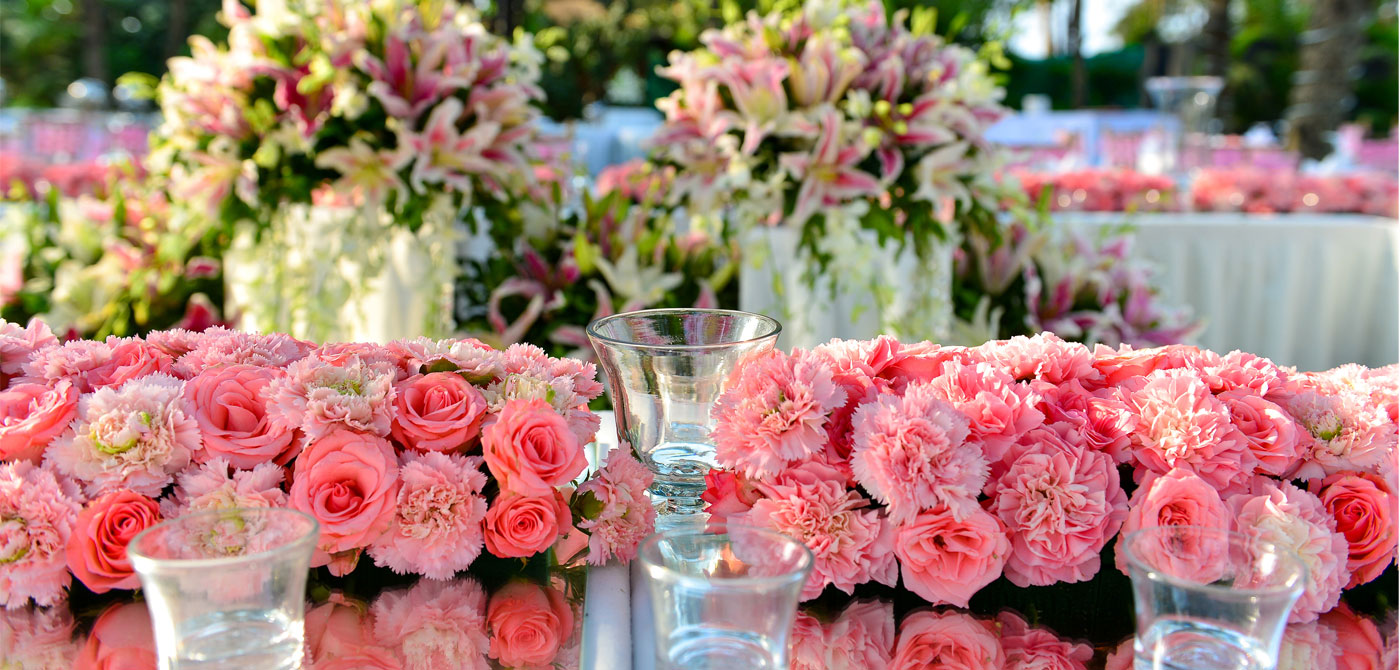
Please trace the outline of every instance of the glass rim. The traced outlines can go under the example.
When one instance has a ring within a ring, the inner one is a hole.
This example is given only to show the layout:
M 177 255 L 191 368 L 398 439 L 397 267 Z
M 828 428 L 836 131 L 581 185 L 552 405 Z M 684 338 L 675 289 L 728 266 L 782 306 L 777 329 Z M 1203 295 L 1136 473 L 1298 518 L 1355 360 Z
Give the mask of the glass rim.
M 1124 560 L 1128 567 L 1142 570 L 1152 580 L 1183 588 L 1203 590 L 1222 595 L 1231 594 L 1247 597 L 1284 594 L 1295 591 L 1301 592 L 1306 586 L 1307 567 L 1296 553 L 1273 542 L 1256 538 L 1240 532 L 1208 526 L 1190 525 L 1169 525 L 1138 529 L 1123 536 L 1119 549 L 1124 552 Z M 1181 530 L 1216 534 L 1230 540 L 1246 541 L 1262 548 L 1281 558 L 1290 569 L 1292 574 L 1284 586 L 1261 588 L 1235 588 L 1191 581 L 1168 574 L 1147 563 L 1133 550 L 1134 540 L 1156 533 Z
M 767 315 L 739 310 L 688 308 L 662 308 L 629 311 L 606 316 L 592 321 L 586 326 L 586 334 L 590 339 L 620 346 L 643 349 L 707 350 L 754 343 L 770 338 L 776 339 L 782 331 L 782 323 Z M 599 332 L 598 327 L 609 322 L 642 316 L 665 315 L 668 314 L 705 314 L 755 318 L 764 322 L 771 327 L 771 331 L 750 338 L 726 342 L 698 344 L 659 344 L 636 342 L 610 337 Z
M 679 582 L 725 587 L 741 587 L 763 585 L 779 585 L 791 582 L 806 582 L 816 560 L 810 549 L 802 542 L 788 535 L 766 528 L 744 524 L 725 522 L 707 522 L 700 524 L 682 526 L 655 533 L 645 538 L 639 546 L 636 557 L 647 570 L 658 570 Z M 685 574 L 652 559 L 650 555 L 663 540 L 686 536 L 727 535 L 730 528 L 752 532 L 785 543 L 790 543 L 801 549 L 801 561 L 798 570 L 771 576 L 754 576 L 703 578 Z M 723 528 L 725 532 L 711 532 L 717 528 Z
M 320 535 L 320 524 L 314 517 L 302 511 L 286 507 L 237 507 L 204 510 L 165 520 L 138 533 L 127 545 L 127 556 L 135 572 L 143 572 L 142 567 L 193 568 L 206 568 L 238 564 L 271 557 L 290 548 L 308 544 L 314 546 Z M 198 519 L 246 513 L 288 515 L 298 516 L 310 522 L 309 531 L 288 542 L 256 552 L 217 558 L 159 558 L 140 551 L 140 541 L 160 531 Z

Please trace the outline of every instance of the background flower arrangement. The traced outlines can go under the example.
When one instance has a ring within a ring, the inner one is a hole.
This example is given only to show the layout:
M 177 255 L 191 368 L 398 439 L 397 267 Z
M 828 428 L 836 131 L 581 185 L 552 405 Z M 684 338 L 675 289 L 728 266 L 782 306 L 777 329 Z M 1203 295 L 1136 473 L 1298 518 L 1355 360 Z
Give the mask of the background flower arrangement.
M 583 328 L 591 320 L 619 312 L 663 307 L 711 307 L 736 304 L 737 249 L 734 242 L 716 239 L 701 231 L 679 232 L 671 216 L 659 207 L 670 173 L 635 162 L 602 172 L 593 194 L 558 181 L 534 197 L 484 209 L 490 226 L 490 251 L 466 261 L 458 283 L 458 324 L 467 332 L 500 346 L 527 341 L 557 353 L 590 361 L 594 355 Z
M 40 316 L 66 338 L 124 336 L 173 327 L 198 331 L 220 322 L 223 301 L 222 258 L 223 244 L 203 220 L 172 204 L 166 192 L 151 179 L 134 176 L 105 180 L 97 193 L 75 197 L 62 197 L 57 190 L 49 190 L 44 200 L 9 203 L 0 214 L 0 317 L 19 324 Z
M 412 340 L 385 345 L 332 344 L 319 347 L 284 335 L 257 335 L 225 330 L 155 332 L 146 337 L 60 343 L 41 321 L 25 327 L 0 321 L 0 538 L 0 591 L 9 610 L 139 588 L 125 553 L 126 544 L 142 529 L 190 510 L 287 505 L 311 514 L 322 524 L 314 565 L 327 567 L 321 578 L 343 577 L 370 592 L 405 580 L 397 575 L 444 581 L 467 569 L 508 575 L 523 562 L 566 566 L 631 558 L 655 514 L 644 492 L 651 476 L 624 448 L 611 452 L 597 474 L 578 484 L 587 464 L 584 449 L 600 423 L 586 404 L 602 391 L 591 363 L 552 358 L 536 347 L 516 345 L 499 352 L 475 340 Z
M 877 341 L 835 341 L 811 351 L 777 352 L 744 365 L 718 403 L 717 456 L 725 470 L 710 474 L 705 500 L 714 516 L 772 528 L 803 539 L 817 556 L 805 599 L 873 582 L 914 594 L 919 601 L 994 611 L 1007 606 L 1028 612 L 1072 635 L 1113 641 L 1130 634 L 1129 597 L 1111 545 L 1121 533 L 1167 523 L 1224 527 L 1263 537 L 1298 552 L 1310 570 L 1305 592 L 1291 619 L 1306 624 L 1337 606 L 1345 589 L 1352 605 L 1371 613 L 1394 591 L 1397 390 L 1400 370 L 1347 366 L 1323 373 L 1296 373 L 1246 353 L 1217 354 L 1182 345 L 1150 349 L 1086 347 L 1043 334 L 969 348 Z

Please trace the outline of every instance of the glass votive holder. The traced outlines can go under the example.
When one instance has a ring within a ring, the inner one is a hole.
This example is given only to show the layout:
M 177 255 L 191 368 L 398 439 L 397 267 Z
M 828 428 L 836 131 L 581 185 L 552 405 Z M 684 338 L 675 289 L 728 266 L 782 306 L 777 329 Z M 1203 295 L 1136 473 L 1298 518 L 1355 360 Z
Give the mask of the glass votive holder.
M 1291 609 L 1303 591 L 1307 568 L 1294 553 L 1241 533 L 1214 528 L 1189 526 L 1163 526 L 1136 531 L 1125 536 L 1119 547 L 1129 571 L 1134 594 L 1136 619 L 1135 666 L 1136 670 L 1271 670 L 1277 666 L 1280 641 Z
M 654 611 L 657 670 L 783 670 L 788 668 L 789 638 L 801 592 L 811 570 L 814 558 L 805 545 L 789 537 L 766 529 L 717 522 L 687 524 L 649 537 L 641 546 L 638 554 Z
M 133 538 L 126 552 L 140 578 L 151 618 L 161 670 L 227 670 L 256 668 L 260 670 L 293 670 L 303 667 L 305 588 L 309 566 L 319 532 L 318 523 L 308 515 L 288 508 L 235 508 L 197 512 L 155 525 Z

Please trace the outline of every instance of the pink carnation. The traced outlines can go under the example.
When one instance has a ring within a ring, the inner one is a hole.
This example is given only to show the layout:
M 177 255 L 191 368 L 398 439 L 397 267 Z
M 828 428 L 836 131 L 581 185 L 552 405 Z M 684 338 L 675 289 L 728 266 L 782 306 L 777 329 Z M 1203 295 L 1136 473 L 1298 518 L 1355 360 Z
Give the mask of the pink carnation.
M 0 596 L 0 603 L 7 608 L 20 608 L 31 600 L 41 606 L 53 605 L 60 600 L 71 581 L 65 550 L 82 507 L 82 497 L 76 487 L 66 480 L 54 476 L 53 472 L 24 461 L 0 464 Z
M 76 413 L 80 395 L 69 380 L 64 379 L 47 385 L 33 384 L 18 384 L 0 392 L 0 459 L 39 461 L 47 445 L 66 429 Z
M 1126 574 L 1127 568 L 1123 538 L 1138 530 L 1168 526 L 1196 526 L 1228 530 L 1231 523 L 1231 515 L 1220 495 L 1210 484 L 1188 470 L 1177 468 L 1163 475 L 1149 475 L 1139 486 L 1129 502 L 1128 512 L 1121 530 L 1116 556 L 1116 567 Z M 1207 579 L 1199 572 L 1202 568 L 1211 569 L 1220 563 L 1207 556 L 1193 556 L 1188 552 L 1170 552 L 1151 558 L 1151 564 L 1178 577 L 1208 583 L 1215 579 Z M 1174 560 L 1179 556 L 1187 560 Z
M 898 527 L 894 550 L 899 560 L 904 587 L 933 604 L 950 604 L 965 608 L 973 594 L 999 577 L 1011 548 L 1004 524 L 996 517 L 978 508 L 959 522 L 945 507 L 931 511 L 923 512 Z
M 789 635 L 788 657 L 790 670 L 827 670 L 829 663 L 829 652 L 824 628 L 820 620 L 805 611 L 799 610 L 796 614 Z
M 1227 502 L 1235 516 L 1236 529 L 1298 554 L 1308 571 L 1303 595 L 1297 602 L 1290 616 L 1291 622 L 1302 623 L 1314 621 L 1320 613 L 1328 611 L 1337 604 L 1342 590 L 1349 578 L 1347 567 L 1348 545 L 1345 537 L 1335 530 L 1335 521 L 1317 497 L 1286 482 L 1277 482 L 1260 477 L 1256 482 L 1251 493 L 1233 495 Z
M 893 656 L 889 666 L 890 670 L 922 670 L 936 668 L 940 670 L 1002 670 L 1005 664 L 1005 653 L 996 635 L 985 625 L 969 615 L 955 611 L 936 612 L 922 611 L 908 615 L 902 623 Z
M 308 355 L 314 347 L 310 344 L 282 334 L 260 334 L 226 330 L 220 326 L 204 331 L 203 336 L 192 350 L 182 356 L 175 362 L 174 370 L 177 375 L 189 378 L 209 368 L 241 364 L 262 367 L 284 367 Z
M 1239 391 L 1262 397 L 1282 391 L 1287 385 L 1287 376 L 1284 370 L 1268 359 L 1236 350 L 1209 362 L 1200 369 L 1202 377 L 1214 392 Z
M 1016 336 L 1006 340 L 989 342 L 976 348 L 985 360 L 1008 373 L 1014 380 L 1026 380 L 1035 379 L 1057 385 L 1073 380 L 1094 380 L 1101 376 L 1094 366 L 1094 356 L 1084 344 L 1066 342 L 1051 332 L 1043 332 L 1034 336 Z
M 269 461 L 284 466 L 299 452 L 301 444 L 295 429 L 270 403 L 270 391 L 275 380 L 283 376 L 282 370 L 241 364 L 206 369 L 187 381 L 183 393 L 183 410 L 198 422 L 203 438 L 204 449 L 203 458 L 223 457 L 234 466 L 247 469 Z
M 315 356 L 330 364 L 340 366 L 349 366 L 357 361 L 378 373 L 392 375 L 395 384 L 412 376 L 411 366 L 404 357 L 395 350 L 385 346 L 373 343 L 334 343 L 324 345 L 314 352 Z
M 1400 423 L 1400 364 L 1393 364 L 1389 366 L 1365 371 L 1362 376 L 1369 383 L 1371 396 L 1374 402 L 1385 409 L 1392 422 Z
M 939 398 L 949 403 L 968 419 L 970 443 L 980 445 L 988 461 L 1001 461 L 1008 448 L 1028 430 L 1043 423 L 1045 417 L 1035 406 L 1039 399 L 1029 388 L 987 363 L 965 364 L 946 362 L 940 373 L 929 384 Z
M 46 383 L 68 378 L 81 393 L 90 393 L 101 388 L 119 386 L 131 380 L 153 374 L 170 372 L 172 362 L 170 357 L 157 348 L 137 338 L 120 338 L 110 337 L 104 342 L 77 340 L 55 347 L 50 347 L 36 351 L 24 368 L 27 381 Z
M 390 434 L 394 395 L 394 373 L 371 366 L 354 356 L 338 365 L 316 356 L 308 356 L 288 365 L 286 375 L 275 380 L 268 391 L 279 412 L 293 425 L 305 432 L 308 440 L 313 440 L 338 426 L 383 437 Z
M 1384 408 L 1373 403 L 1369 393 L 1332 384 L 1308 381 L 1303 384 L 1300 391 L 1287 402 L 1286 407 L 1302 427 L 1300 451 L 1306 461 L 1294 474 L 1301 478 L 1316 478 L 1344 471 L 1365 470 L 1376 467 L 1385 459 L 1394 459 L 1397 441 L 1396 425 L 1390 419 Z
M 1306 623 L 1290 623 L 1285 629 L 1280 645 L 1277 670 L 1337 670 L 1336 659 L 1337 652 L 1335 631 L 1314 621 Z
M 209 335 L 204 332 L 198 332 L 180 328 L 174 328 L 163 331 L 155 331 L 147 334 L 145 340 L 150 344 L 165 353 L 178 363 L 178 359 L 196 348 Z
M 1190 469 L 1224 493 L 1243 491 L 1254 464 L 1244 437 L 1232 423 L 1229 410 L 1211 391 L 1195 372 L 1188 370 L 1168 370 L 1150 373 L 1134 387 L 1128 387 L 1124 395 L 1125 401 L 1138 418 L 1134 441 L 1139 447 L 1135 453 L 1138 464 L 1161 475 L 1178 466 Z
M 814 555 L 813 570 L 801 596 L 804 600 L 815 598 L 829 583 L 850 594 L 857 584 L 873 581 L 892 586 L 897 582 L 897 566 L 888 525 L 870 504 L 856 492 L 848 490 L 835 469 L 815 463 L 808 463 L 787 471 L 760 486 L 765 497 L 755 502 L 750 511 L 733 519 L 739 523 L 772 529 L 805 543 Z
M 825 624 L 805 612 L 799 611 L 793 627 L 789 656 L 793 670 L 872 670 L 886 668 L 892 656 L 895 640 L 895 618 L 893 604 L 887 600 L 863 600 L 851 603 L 830 624 Z
M 600 471 L 577 489 L 576 497 L 590 496 L 600 508 L 596 515 L 586 514 L 577 527 L 589 533 L 588 564 L 601 565 L 613 558 L 628 562 L 635 557 L 640 542 L 654 530 L 656 513 L 647 491 L 655 476 L 633 457 L 630 444 L 623 442 L 609 453 L 606 464 Z M 584 508 L 587 512 L 594 502 L 584 502 Z M 561 556 L 561 561 L 570 558 Z
M 469 577 L 447 581 L 421 580 L 409 589 L 385 592 L 376 599 L 371 609 L 376 640 L 396 652 L 406 670 L 436 670 L 446 668 L 469 670 L 485 670 L 489 668 L 486 656 L 489 644 L 486 632 L 486 595 L 479 583 Z
M 444 371 L 457 371 L 474 384 L 490 383 L 505 374 L 501 353 L 486 344 L 474 339 L 448 340 L 435 340 L 421 337 L 409 340 L 400 340 L 389 343 L 388 348 L 404 359 L 411 371 L 424 373 Z
M 773 476 L 787 464 L 823 453 L 827 438 L 826 425 L 833 411 L 845 404 L 844 391 L 833 381 L 833 372 L 823 360 L 813 354 L 799 350 L 791 356 L 776 351 L 749 359 L 732 374 L 729 384 L 716 401 L 712 416 L 718 422 L 713 436 L 716 443 L 716 457 L 721 465 L 754 478 Z
M 186 470 L 178 475 L 174 492 L 160 503 L 162 517 L 173 518 L 192 512 L 214 509 L 287 507 L 289 503 L 287 495 L 281 488 L 287 474 L 282 468 L 272 463 L 261 463 L 248 470 L 234 469 L 227 460 L 217 457 Z
M 487 509 L 487 503 L 482 493 L 488 478 L 479 470 L 481 458 L 434 452 L 406 452 L 401 455 L 400 486 L 390 528 L 370 547 L 369 553 L 376 565 L 388 567 L 398 574 L 420 574 L 435 580 L 450 579 L 454 573 L 467 569 L 480 553 L 484 543 L 482 525 Z
M 1019 586 L 1085 581 L 1096 574 L 1100 564 L 1100 550 L 1118 531 L 1127 513 L 1127 499 L 1120 486 L 1115 465 L 1109 455 L 1080 448 L 1066 449 L 1046 442 L 1039 444 L 1031 443 L 995 484 L 995 496 L 989 507 L 1007 526 L 1012 546 L 1005 568 L 1007 578 Z
M 68 606 L 33 608 L 0 609 L 0 649 L 4 650 L 6 666 L 17 670 L 38 669 L 64 669 L 73 667 L 78 650 L 78 641 L 74 639 L 75 622 Z
M 1061 639 L 1049 631 L 1041 628 L 1033 628 L 1022 618 L 1011 612 L 1002 612 L 997 618 L 1001 631 L 1001 643 L 1006 655 L 1005 670 L 1086 670 L 1087 664 L 1094 654 L 1093 648 L 1085 644 L 1075 644 Z
M 860 407 L 854 417 L 852 468 L 856 480 L 876 499 L 887 504 L 891 519 L 897 523 L 910 518 L 920 510 L 946 505 L 958 519 L 970 514 L 977 508 L 976 498 L 988 476 L 988 465 L 979 446 L 965 441 L 969 433 L 968 420 L 941 397 L 939 391 L 929 384 L 913 384 L 900 396 L 885 394 Z
M 93 497 L 125 487 L 153 499 L 173 480 L 173 475 L 186 467 L 202 445 L 198 423 L 184 412 L 180 400 L 184 383 L 163 373 L 130 380 L 118 388 L 105 387 L 80 399 L 77 418 L 71 430 L 55 440 L 45 458 L 61 473 L 84 482 L 87 494 Z
M 26 327 L 0 319 L 0 383 L 6 378 L 19 375 L 34 353 L 39 350 L 55 346 L 59 343 L 45 322 L 36 318 L 31 320 Z

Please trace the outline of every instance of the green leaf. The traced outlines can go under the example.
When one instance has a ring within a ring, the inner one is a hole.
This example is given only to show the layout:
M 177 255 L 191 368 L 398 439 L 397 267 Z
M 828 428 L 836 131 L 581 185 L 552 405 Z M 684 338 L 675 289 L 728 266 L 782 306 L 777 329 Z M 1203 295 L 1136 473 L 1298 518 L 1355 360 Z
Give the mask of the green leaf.
M 600 248 L 591 243 L 581 231 L 574 236 L 574 256 L 580 272 L 584 276 L 592 275 L 596 271 L 597 260 L 601 254 Z

